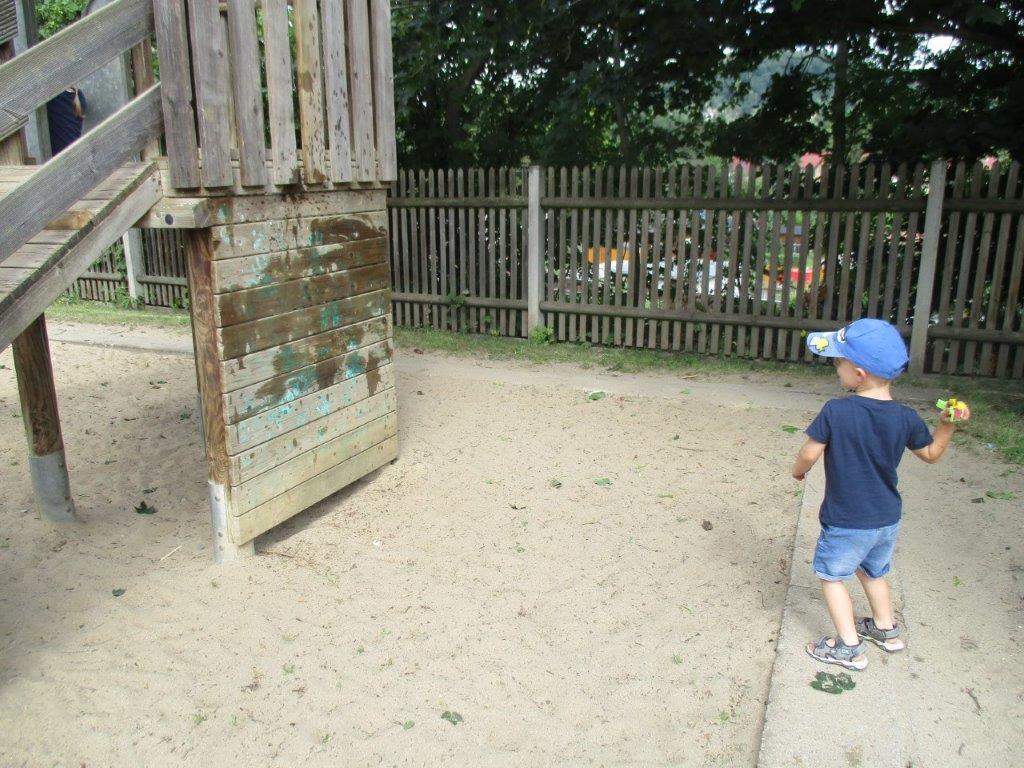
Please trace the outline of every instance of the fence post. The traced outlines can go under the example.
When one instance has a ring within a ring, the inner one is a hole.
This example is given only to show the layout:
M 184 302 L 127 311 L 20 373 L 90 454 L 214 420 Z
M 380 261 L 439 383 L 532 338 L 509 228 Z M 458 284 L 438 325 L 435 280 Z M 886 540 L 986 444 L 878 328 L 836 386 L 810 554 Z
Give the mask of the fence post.
M 529 167 L 527 182 L 528 211 L 527 232 L 527 334 L 542 324 L 540 308 L 541 290 L 541 269 L 543 261 L 541 230 L 542 224 L 540 199 L 541 195 L 541 168 L 535 165 Z
M 941 159 L 933 162 L 929 174 L 928 191 L 923 241 L 922 246 L 910 346 L 910 374 L 919 375 L 924 374 L 926 344 L 931 312 L 943 205 L 945 193 L 946 169 L 946 161 Z
M 134 300 L 139 300 L 141 292 L 141 285 L 138 278 L 143 274 L 143 256 L 142 235 L 140 229 L 130 229 L 121 237 L 124 250 L 127 288 L 130 297 Z

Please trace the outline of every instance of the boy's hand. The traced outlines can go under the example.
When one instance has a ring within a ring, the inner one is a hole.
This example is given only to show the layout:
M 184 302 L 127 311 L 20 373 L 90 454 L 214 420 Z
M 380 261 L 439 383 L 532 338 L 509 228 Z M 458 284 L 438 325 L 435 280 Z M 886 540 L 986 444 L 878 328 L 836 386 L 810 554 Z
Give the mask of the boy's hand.
M 794 472 L 792 476 L 795 480 L 800 481 L 804 481 L 806 477 L 805 473 L 798 474 Z
M 940 422 L 946 424 L 950 424 L 954 426 L 958 423 L 965 422 L 970 420 L 971 414 L 969 407 L 966 403 L 961 402 L 957 411 L 957 415 L 955 419 L 950 418 L 949 409 L 943 409 L 940 413 Z

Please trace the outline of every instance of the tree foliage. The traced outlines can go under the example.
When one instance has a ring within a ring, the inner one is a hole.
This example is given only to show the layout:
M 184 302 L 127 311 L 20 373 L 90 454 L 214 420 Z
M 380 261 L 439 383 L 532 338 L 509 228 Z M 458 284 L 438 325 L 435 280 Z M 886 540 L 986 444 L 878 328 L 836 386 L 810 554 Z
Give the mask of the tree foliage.
M 1019 126 L 1024 123 L 1024 10 L 1015 3 L 970 0 L 785 0 L 772 4 L 739 0 L 398 0 L 394 5 L 396 90 L 401 160 L 408 165 L 516 164 L 526 161 L 545 163 L 659 163 L 707 153 L 756 159 L 788 159 L 807 151 L 835 151 L 844 156 L 865 152 L 896 159 L 919 159 L 942 155 L 971 159 L 993 152 L 1024 156 Z

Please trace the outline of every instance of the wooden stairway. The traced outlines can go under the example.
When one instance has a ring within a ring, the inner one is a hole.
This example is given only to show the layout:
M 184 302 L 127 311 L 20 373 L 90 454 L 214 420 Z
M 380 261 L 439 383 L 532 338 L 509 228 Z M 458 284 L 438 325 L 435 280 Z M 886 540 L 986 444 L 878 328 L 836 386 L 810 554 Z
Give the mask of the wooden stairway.
M 150 162 L 128 163 L 117 170 L 16 251 L 0 262 L 0 350 L 5 348 L 38 317 L 100 257 L 101 253 L 133 226 L 161 199 L 157 164 Z M 0 199 L 9 194 L 17 194 L 17 188 L 39 170 L 32 166 L 0 166 Z

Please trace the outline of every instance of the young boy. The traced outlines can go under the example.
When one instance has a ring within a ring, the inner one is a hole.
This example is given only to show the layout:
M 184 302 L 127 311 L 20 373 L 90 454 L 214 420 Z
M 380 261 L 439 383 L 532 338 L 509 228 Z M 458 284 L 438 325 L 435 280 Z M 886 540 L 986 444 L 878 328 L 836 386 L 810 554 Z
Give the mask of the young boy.
M 901 632 L 894 619 L 889 588 L 884 577 L 889 570 L 901 519 L 901 498 L 897 489 L 897 468 L 906 447 L 927 463 L 936 463 L 947 448 L 955 428 L 944 411 L 933 436 L 916 411 L 891 399 L 890 383 L 904 371 L 909 361 L 906 347 L 896 328 L 882 320 L 860 319 L 838 331 L 809 333 L 806 345 L 815 354 L 833 358 L 841 385 L 854 395 L 828 401 L 806 431 L 808 439 L 798 454 L 791 474 L 801 481 L 824 452 L 826 488 L 819 514 L 821 530 L 812 567 L 821 581 L 828 610 L 837 634 L 807 645 L 806 651 L 817 660 L 859 671 L 867 666 L 865 639 L 890 652 L 904 649 Z M 843 582 L 855 575 L 860 580 L 871 608 L 872 618 L 855 618 L 851 597 Z M 957 420 L 969 420 L 967 407 Z

